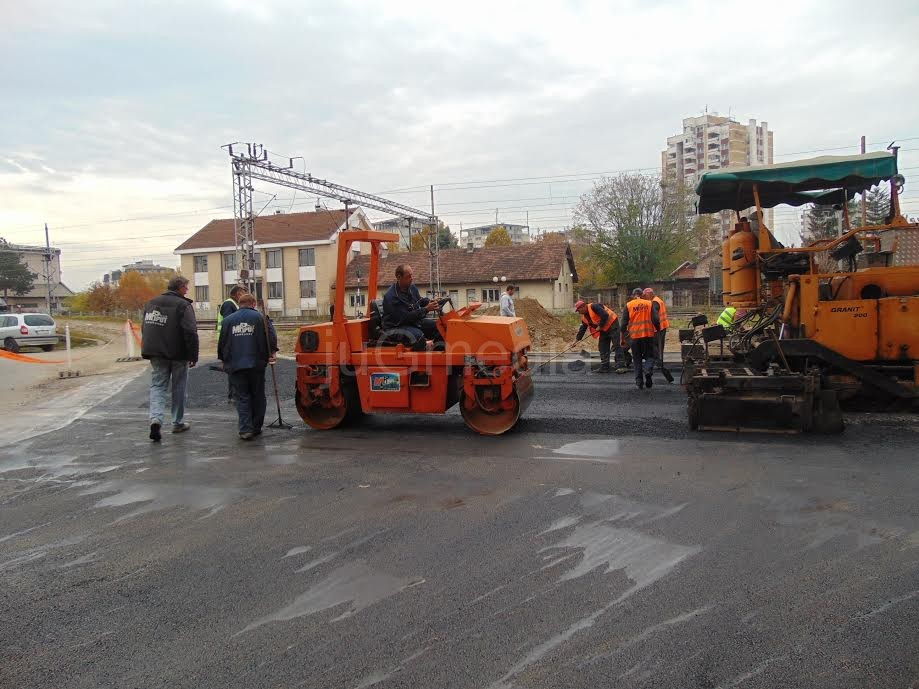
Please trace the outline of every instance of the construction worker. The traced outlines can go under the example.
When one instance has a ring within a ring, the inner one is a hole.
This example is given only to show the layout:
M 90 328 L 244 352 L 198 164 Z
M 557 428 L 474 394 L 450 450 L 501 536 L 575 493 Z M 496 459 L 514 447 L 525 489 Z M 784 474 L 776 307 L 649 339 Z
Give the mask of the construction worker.
M 582 322 L 575 340 L 580 341 L 589 329 L 591 336 L 598 340 L 598 348 L 600 353 L 601 365 L 597 372 L 606 373 L 610 372 L 610 352 L 615 346 L 615 360 L 617 367 L 617 372 L 626 370 L 622 364 L 622 351 L 619 346 L 620 334 L 617 314 L 610 308 L 600 303 L 588 303 L 580 299 L 574 306 L 574 310 L 581 315 Z
M 644 288 L 641 298 L 650 300 L 653 304 L 652 309 L 657 309 L 660 328 L 656 335 L 656 350 L 658 366 L 668 383 L 672 383 L 674 379 L 672 375 L 665 365 L 664 360 L 664 350 L 667 330 L 669 326 L 666 303 L 660 297 L 656 296 L 652 288 Z
M 721 325 L 728 329 L 733 325 L 736 313 L 736 308 L 732 306 L 728 306 L 722 311 L 717 320 L 717 324 Z
M 247 292 L 246 288 L 239 285 L 232 287 L 229 293 L 229 297 L 222 303 L 217 316 L 216 331 L 216 336 L 219 342 L 221 333 L 222 323 L 224 319 L 239 309 L 239 300 L 241 296 Z M 235 394 L 233 386 L 228 377 L 228 403 L 233 403 Z
M 238 309 L 226 319 L 226 327 L 222 329 L 218 344 L 218 355 L 236 392 L 239 437 L 243 440 L 250 440 L 261 434 L 266 408 L 265 383 L 265 370 L 267 365 L 275 363 L 275 355 L 278 350 L 276 334 L 272 325 L 256 308 L 256 297 L 245 292 L 239 296 Z
M 652 373 L 656 356 L 656 333 L 660 327 L 657 309 L 653 309 L 653 302 L 642 298 L 643 288 L 635 288 L 632 293 L 632 298 L 626 305 L 623 315 L 621 327 L 623 331 L 627 333 L 630 341 L 636 380 L 636 386 L 640 389 L 653 387 Z
M 435 344 L 443 343 L 443 337 L 437 329 L 434 320 L 426 318 L 427 314 L 440 308 L 441 303 L 437 299 L 422 298 L 417 287 L 413 283 L 413 268 L 409 265 L 403 264 L 396 267 L 395 274 L 396 280 L 383 296 L 383 330 L 397 330 L 413 341 L 423 343 L 426 338 L 434 340 Z

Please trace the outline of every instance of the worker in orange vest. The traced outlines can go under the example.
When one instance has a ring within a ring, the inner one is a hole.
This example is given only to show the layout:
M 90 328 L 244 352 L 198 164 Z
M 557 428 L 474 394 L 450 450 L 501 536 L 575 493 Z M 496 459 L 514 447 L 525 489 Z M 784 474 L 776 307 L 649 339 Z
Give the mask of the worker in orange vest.
M 635 288 L 632 293 L 632 298 L 626 305 L 621 322 L 621 329 L 626 332 L 631 343 L 631 348 L 636 379 L 636 386 L 640 389 L 653 387 L 652 375 L 656 354 L 656 334 L 660 327 L 658 310 L 653 308 L 653 302 L 642 298 L 643 288 Z
M 664 349 L 667 329 L 669 328 L 669 323 L 666 304 L 660 297 L 656 296 L 652 288 L 645 288 L 642 294 L 642 298 L 652 301 L 652 309 L 657 309 L 660 328 L 656 335 L 656 360 L 661 371 L 668 383 L 672 383 L 674 379 L 672 375 L 665 365 L 664 360 Z
M 620 338 L 618 316 L 612 309 L 600 303 L 588 303 L 580 299 L 574 306 L 574 310 L 581 315 L 582 323 L 578 331 L 576 339 L 581 340 L 589 329 L 591 337 L 597 338 L 601 361 L 598 372 L 607 374 L 610 370 L 610 352 L 615 346 L 615 361 L 617 368 L 617 372 L 626 370 L 622 363 L 622 351 L 619 345 Z

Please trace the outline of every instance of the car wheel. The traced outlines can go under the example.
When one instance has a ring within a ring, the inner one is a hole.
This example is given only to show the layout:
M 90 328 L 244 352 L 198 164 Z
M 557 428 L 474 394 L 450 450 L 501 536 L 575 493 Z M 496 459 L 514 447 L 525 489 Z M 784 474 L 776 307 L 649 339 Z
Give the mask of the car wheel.
M 18 353 L 20 349 L 18 343 L 11 337 L 9 337 L 4 340 L 4 349 L 10 352 Z
M 41 349 L 46 352 L 50 352 L 54 350 L 55 346 L 56 345 L 50 344 L 48 345 L 41 345 Z

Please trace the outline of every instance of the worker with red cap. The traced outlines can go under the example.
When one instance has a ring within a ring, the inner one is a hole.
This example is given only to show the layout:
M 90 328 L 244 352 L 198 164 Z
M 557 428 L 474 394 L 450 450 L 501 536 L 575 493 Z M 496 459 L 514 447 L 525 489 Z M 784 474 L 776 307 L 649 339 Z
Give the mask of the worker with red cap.
M 642 298 L 652 302 L 652 310 L 656 310 L 658 317 L 660 328 L 656 334 L 656 361 L 661 371 L 668 383 L 672 383 L 674 379 L 672 375 L 665 365 L 664 360 L 664 349 L 667 330 L 669 326 L 669 321 L 667 315 L 667 308 L 665 302 L 660 297 L 656 296 L 652 288 L 645 288 L 642 293 Z
M 597 372 L 606 373 L 610 372 L 610 351 L 615 346 L 615 362 L 617 366 L 617 372 L 626 370 L 622 364 L 622 350 L 618 345 L 620 340 L 618 316 L 612 309 L 600 303 L 589 303 L 583 300 L 578 300 L 574 306 L 574 310 L 581 315 L 582 322 L 575 340 L 580 341 L 589 329 L 591 336 L 598 340 L 598 348 L 600 353 L 601 365 Z

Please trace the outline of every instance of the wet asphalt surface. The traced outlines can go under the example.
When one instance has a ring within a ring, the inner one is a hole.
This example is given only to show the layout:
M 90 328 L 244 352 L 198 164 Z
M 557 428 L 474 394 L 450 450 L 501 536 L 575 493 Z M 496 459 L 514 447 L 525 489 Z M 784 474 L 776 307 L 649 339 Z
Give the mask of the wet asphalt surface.
M 842 437 L 805 437 L 690 433 L 685 426 L 683 393 L 677 385 L 637 391 L 630 376 L 542 375 L 536 381 L 536 398 L 516 430 L 499 438 L 482 438 L 466 430 L 456 410 L 443 417 L 379 416 L 348 430 L 319 433 L 304 428 L 291 407 L 293 365 L 279 364 L 285 418 L 295 425 L 245 445 L 236 437 L 234 413 L 225 403 L 225 378 L 203 366 L 192 372 L 189 416 L 193 430 L 152 445 L 146 437 L 146 374 L 69 426 L 0 450 L 0 687 L 363 687 L 653 687 L 657 688 L 798 687 L 919 687 L 919 423 L 912 417 L 857 416 Z

